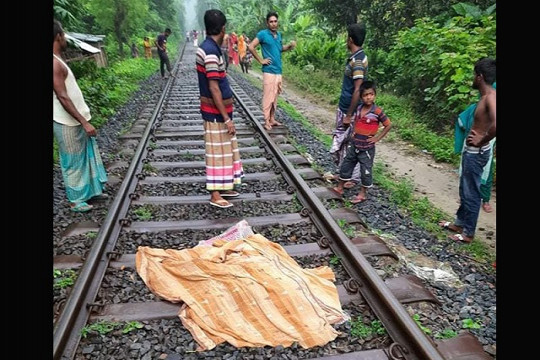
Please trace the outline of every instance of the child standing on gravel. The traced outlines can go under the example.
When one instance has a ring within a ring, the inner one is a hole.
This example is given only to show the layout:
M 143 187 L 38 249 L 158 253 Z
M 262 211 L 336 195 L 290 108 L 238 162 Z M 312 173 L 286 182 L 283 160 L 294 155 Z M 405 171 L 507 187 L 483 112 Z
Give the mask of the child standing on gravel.
M 372 186 L 372 171 L 375 153 L 375 143 L 385 137 L 391 127 L 391 122 L 381 108 L 375 104 L 376 88 L 373 81 L 364 81 L 360 86 L 359 92 L 362 102 L 357 108 L 356 113 L 356 117 L 353 123 L 354 127 L 351 132 L 350 139 L 346 155 L 340 167 L 339 182 L 338 186 L 334 190 L 342 197 L 344 184 L 352 179 L 352 173 L 357 163 L 360 164 L 361 190 L 351 202 L 355 204 L 365 201 L 367 197 L 367 189 Z M 384 126 L 383 130 L 378 135 L 380 124 Z

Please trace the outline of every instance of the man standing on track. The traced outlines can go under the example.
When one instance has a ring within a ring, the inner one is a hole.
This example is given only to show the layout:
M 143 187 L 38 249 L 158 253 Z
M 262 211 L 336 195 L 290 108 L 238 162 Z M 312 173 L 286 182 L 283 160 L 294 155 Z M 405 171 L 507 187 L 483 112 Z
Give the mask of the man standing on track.
M 172 70 L 168 56 L 167 51 L 167 37 L 171 34 L 171 30 L 168 28 L 161 34 L 159 34 L 155 42 L 160 60 L 160 70 L 162 78 L 165 78 L 165 65 L 169 73 L 172 77 Z
M 233 93 L 226 76 L 226 65 L 220 48 L 225 34 L 226 17 L 221 11 L 213 9 L 205 12 L 204 19 L 206 31 L 208 35 L 197 49 L 196 62 L 200 94 L 200 107 L 202 116 L 204 120 L 206 169 L 206 189 L 211 192 L 210 205 L 222 208 L 227 208 L 234 205 L 225 199 L 239 196 L 238 192 L 232 189 L 240 186 L 244 174 L 237 143 L 236 130 L 232 119 L 233 113 Z
M 81 91 L 72 72 L 62 58 L 62 53 L 67 47 L 64 31 L 58 21 L 53 20 L 53 132 L 58 144 L 59 158 L 67 197 L 70 202 L 70 209 L 75 212 L 86 212 L 94 208 L 85 201 L 93 198 L 106 196 L 102 191 L 107 180 L 107 176 L 95 138 L 97 133 L 95 128 L 89 121 L 91 117 L 89 108 L 85 102 Z
M 282 125 L 275 120 L 275 113 L 277 106 L 277 100 L 282 87 L 282 52 L 290 50 L 296 46 L 296 42 L 292 41 L 287 45 L 283 46 L 281 33 L 277 31 L 278 27 L 278 14 L 272 10 L 266 15 L 267 28 L 258 32 L 255 39 L 249 44 L 248 48 L 258 62 L 262 65 L 263 77 L 263 92 L 262 109 L 264 116 L 265 123 L 264 127 L 268 132 L 274 126 Z M 261 58 L 257 52 L 256 47 L 261 44 L 263 58 Z

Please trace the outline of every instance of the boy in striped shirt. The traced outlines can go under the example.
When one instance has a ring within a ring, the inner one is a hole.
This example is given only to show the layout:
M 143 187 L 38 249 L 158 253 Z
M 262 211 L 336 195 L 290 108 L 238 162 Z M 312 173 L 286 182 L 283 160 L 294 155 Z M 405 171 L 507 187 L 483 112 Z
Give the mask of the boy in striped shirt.
M 364 81 L 360 86 L 360 95 L 362 102 L 357 108 L 350 139 L 346 155 L 340 167 L 339 183 L 337 187 L 333 189 L 340 195 L 343 195 L 344 184 L 352 179 L 352 173 L 357 163 L 360 164 L 361 187 L 360 191 L 355 198 L 351 201 L 353 204 L 360 203 L 366 200 L 367 196 L 367 189 L 372 186 L 372 171 L 375 153 L 375 143 L 385 137 L 391 127 L 391 122 L 381 108 L 375 104 L 376 90 L 375 84 L 371 81 Z M 381 124 L 385 127 L 379 134 L 379 128 Z

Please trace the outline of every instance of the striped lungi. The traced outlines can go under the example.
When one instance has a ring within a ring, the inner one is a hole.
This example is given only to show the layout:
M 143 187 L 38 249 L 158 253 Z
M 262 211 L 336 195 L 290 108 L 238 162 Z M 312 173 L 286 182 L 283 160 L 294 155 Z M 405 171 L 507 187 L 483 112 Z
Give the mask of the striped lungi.
M 204 125 L 205 133 L 204 137 L 205 141 L 206 171 L 206 187 L 208 191 L 231 190 L 236 186 L 240 186 L 244 175 L 238 147 L 236 135 L 232 136 L 228 134 L 227 125 L 221 122 L 204 121 Z
M 354 126 L 354 121 L 356 117 L 356 109 L 351 118 L 351 124 L 347 129 L 343 125 L 343 121 L 346 114 L 345 112 L 338 108 L 336 112 L 336 126 L 333 132 L 332 142 L 330 150 L 330 153 L 333 157 L 335 162 L 338 167 L 338 173 L 345 157 L 347 152 L 347 147 L 349 143 L 349 139 L 351 135 L 351 131 Z M 358 162 L 353 171 L 352 177 L 352 181 L 359 183 L 360 181 L 360 165 Z
M 89 137 L 82 126 L 68 126 L 53 121 L 53 131 L 59 147 L 59 155 L 61 168 L 67 197 L 70 202 L 75 203 L 80 203 L 103 193 L 104 186 L 107 181 L 107 175 L 99 151 L 95 137 Z

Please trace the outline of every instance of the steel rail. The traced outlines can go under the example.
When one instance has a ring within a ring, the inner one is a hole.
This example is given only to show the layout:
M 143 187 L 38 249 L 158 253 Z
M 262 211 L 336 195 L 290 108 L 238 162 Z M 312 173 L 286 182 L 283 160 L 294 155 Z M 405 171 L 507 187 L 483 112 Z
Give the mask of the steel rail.
M 53 332 L 53 359 L 69 359 L 73 357 L 80 338 L 80 330 L 86 323 L 90 314 L 91 306 L 89 306 L 96 296 L 110 260 L 109 255 L 113 250 L 121 229 L 119 222 L 121 216 L 126 215 L 130 200 L 127 195 L 136 187 L 136 172 L 140 170 L 142 166 L 141 158 L 147 153 L 146 144 L 152 131 L 159 112 L 170 88 L 173 77 L 170 77 L 159 99 L 151 118 L 144 131 L 123 181 L 102 224 L 95 240 L 79 273 L 78 278 L 55 324 Z M 180 61 L 183 56 L 186 44 L 185 42 L 180 55 L 176 61 L 174 67 L 177 71 Z
M 384 325 L 394 343 L 390 348 L 390 355 L 394 359 L 421 360 L 445 360 L 431 340 L 422 331 L 389 289 L 366 259 L 352 243 L 335 221 L 322 203 L 306 183 L 298 174 L 290 162 L 281 151 L 261 124 L 240 98 L 237 92 L 233 88 L 233 94 L 247 115 L 253 120 L 254 126 L 258 128 L 260 136 L 266 142 L 266 146 L 283 169 L 282 174 L 289 184 L 293 184 L 297 191 L 298 200 L 306 207 L 307 213 L 322 234 L 326 236 L 330 247 L 343 261 L 346 268 L 356 282 L 359 291 Z

